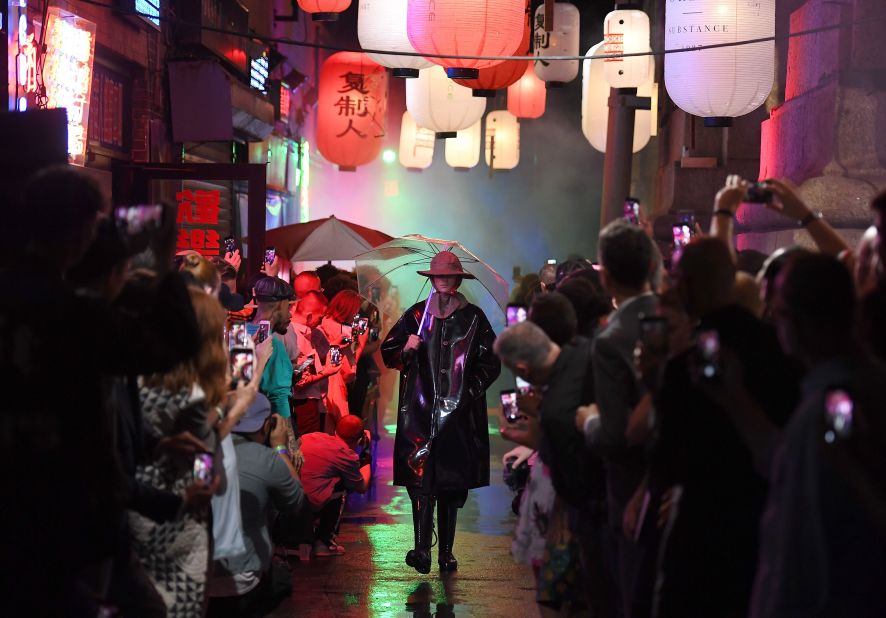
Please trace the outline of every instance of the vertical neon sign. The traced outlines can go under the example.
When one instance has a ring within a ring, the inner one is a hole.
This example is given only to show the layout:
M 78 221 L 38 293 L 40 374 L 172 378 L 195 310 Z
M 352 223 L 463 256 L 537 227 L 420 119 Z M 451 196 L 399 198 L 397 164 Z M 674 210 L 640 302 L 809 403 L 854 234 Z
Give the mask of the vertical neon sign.
M 46 53 L 43 74 L 48 108 L 66 108 L 68 121 L 68 153 L 72 164 L 84 165 L 86 156 L 87 133 L 92 80 L 96 24 L 56 7 L 47 9 Z

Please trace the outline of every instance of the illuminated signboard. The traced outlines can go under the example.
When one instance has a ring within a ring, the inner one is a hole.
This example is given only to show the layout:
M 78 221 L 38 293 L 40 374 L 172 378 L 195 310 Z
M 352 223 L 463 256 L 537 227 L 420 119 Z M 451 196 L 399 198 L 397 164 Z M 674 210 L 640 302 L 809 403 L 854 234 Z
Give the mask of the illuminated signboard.
M 146 21 L 152 24 L 158 28 L 160 27 L 160 0 L 134 0 L 134 8 L 136 13 Z
M 8 110 L 13 111 L 26 111 L 30 104 L 33 104 L 38 87 L 38 73 L 37 42 L 29 20 L 27 16 L 27 6 L 24 0 L 17 0 L 9 3 L 7 42 L 7 67 L 9 78 L 7 83 L 8 91 Z
M 280 89 L 280 101 L 279 106 L 280 118 L 284 123 L 288 123 L 289 119 L 289 112 L 291 101 L 291 94 L 289 85 L 285 82 L 281 82 Z
M 264 93 L 266 92 L 266 85 L 269 74 L 269 67 L 267 55 L 263 54 L 261 57 L 253 59 L 251 62 L 250 75 L 250 86 Z
M 47 14 L 46 35 L 46 51 L 43 70 L 43 80 L 46 88 L 47 108 L 66 108 L 68 121 L 68 152 L 72 164 L 84 165 L 85 161 L 95 42 L 96 24 L 56 7 L 50 7 Z
M 175 194 L 178 205 L 177 222 L 179 226 L 179 232 L 177 242 L 177 250 L 194 250 L 205 256 L 218 256 L 220 252 L 220 238 L 219 215 L 221 207 L 221 194 L 219 190 L 185 190 Z

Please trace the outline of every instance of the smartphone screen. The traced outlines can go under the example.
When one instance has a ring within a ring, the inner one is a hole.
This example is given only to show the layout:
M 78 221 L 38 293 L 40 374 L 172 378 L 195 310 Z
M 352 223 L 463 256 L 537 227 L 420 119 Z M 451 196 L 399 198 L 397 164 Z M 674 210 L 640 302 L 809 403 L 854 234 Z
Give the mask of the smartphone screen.
M 644 347 L 648 348 L 649 350 L 661 353 L 666 353 L 668 349 L 669 324 L 666 318 L 657 316 L 643 316 L 639 322 L 640 332 L 640 340 Z
M 517 406 L 517 394 L 515 390 L 511 389 L 501 391 L 500 396 L 503 414 L 505 418 L 509 423 L 513 423 L 517 421 L 519 417 L 519 412 Z
M 194 458 L 193 477 L 195 481 L 201 481 L 205 483 L 209 483 L 212 481 L 213 473 L 213 455 L 209 453 L 197 453 Z
M 152 231 L 157 229 L 162 226 L 163 206 L 159 204 L 153 204 L 151 205 L 139 205 L 119 207 L 114 209 L 114 218 L 119 228 L 128 234 L 134 235 Z
M 253 338 L 256 344 L 259 344 L 265 341 L 270 335 L 270 322 L 266 320 L 258 321 L 258 326 Z
M 342 358 L 340 349 L 336 346 L 332 346 L 330 349 L 330 362 L 334 365 L 340 365 Z
M 237 347 L 248 347 L 248 339 L 249 335 L 247 331 L 247 323 L 243 322 L 233 322 L 228 333 L 228 345 L 229 349 Z
M 689 244 L 695 233 L 695 218 L 693 213 L 689 212 L 678 213 L 676 222 L 673 226 L 673 234 L 674 244 L 676 248 L 682 248 Z
M 627 197 L 624 202 L 623 211 L 624 218 L 629 222 L 635 225 L 640 225 L 640 203 L 638 199 L 630 197 Z
M 238 382 L 242 381 L 246 383 L 251 382 L 254 374 L 254 352 L 248 348 L 235 348 L 230 349 L 229 356 L 232 373 L 232 388 L 236 388 Z
M 703 378 L 712 379 L 718 376 L 720 372 L 719 363 L 720 344 L 718 332 L 712 330 L 700 332 L 698 336 L 697 347 L 700 373 Z
M 276 257 L 276 251 L 274 247 L 268 247 L 265 251 L 265 262 L 268 264 L 272 264 Z
M 557 265 L 557 260 L 552 258 L 548 258 L 546 262 L 547 265 Z
M 826 425 L 825 442 L 832 443 L 838 439 L 851 437 L 853 428 L 853 417 L 854 403 L 848 392 L 842 389 L 832 389 L 827 392 L 825 398 L 825 421 Z
M 515 304 L 509 304 L 507 307 L 507 311 L 506 315 L 507 319 L 507 327 L 525 321 L 527 318 L 527 309 L 525 305 Z
M 232 236 L 228 236 L 223 240 L 226 252 L 227 253 L 233 253 L 236 249 L 236 239 Z
M 531 384 L 525 380 L 518 376 L 516 376 L 516 390 L 519 395 L 525 395 L 530 393 L 532 389 Z

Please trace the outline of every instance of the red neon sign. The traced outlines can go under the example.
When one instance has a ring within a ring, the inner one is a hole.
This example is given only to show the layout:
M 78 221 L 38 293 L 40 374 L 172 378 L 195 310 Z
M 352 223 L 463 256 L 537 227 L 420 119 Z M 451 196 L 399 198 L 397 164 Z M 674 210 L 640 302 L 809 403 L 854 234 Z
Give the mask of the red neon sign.
M 218 256 L 220 252 L 220 235 L 218 229 L 212 229 L 204 226 L 218 226 L 221 200 L 221 194 L 219 190 L 185 190 L 175 194 L 178 205 L 177 223 L 180 227 L 177 242 L 177 250 L 194 250 L 205 256 Z M 185 229 L 184 225 L 190 226 Z

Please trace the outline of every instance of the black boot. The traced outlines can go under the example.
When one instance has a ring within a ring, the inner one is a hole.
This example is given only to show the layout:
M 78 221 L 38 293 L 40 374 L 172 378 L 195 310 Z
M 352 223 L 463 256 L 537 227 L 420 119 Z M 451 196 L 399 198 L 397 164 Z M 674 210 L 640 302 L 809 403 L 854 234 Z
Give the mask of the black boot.
M 426 574 L 430 572 L 431 564 L 431 537 L 433 524 L 434 496 L 417 496 L 412 499 L 412 506 L 414 529 L 414 549 L 409 551 L 406 556 L 406 564 L 416 569 L 419 573 Z
M 455 503 L 441 500 L 438 505 L 438 537 L 439 541 L 438 560 L 439 567 L 441 571 L 448 572 L 455 571 L 458 567 L 458 563 L 452 552 L 456 527 L 458 507 Z

